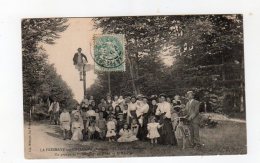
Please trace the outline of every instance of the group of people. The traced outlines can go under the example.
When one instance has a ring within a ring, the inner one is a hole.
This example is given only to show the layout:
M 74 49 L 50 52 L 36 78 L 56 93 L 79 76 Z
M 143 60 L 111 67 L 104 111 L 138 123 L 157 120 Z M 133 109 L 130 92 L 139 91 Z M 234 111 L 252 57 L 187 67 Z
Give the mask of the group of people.
M 114 96 L 113 98 L 109 95 L 101 99 L 99 104 L 95 104 L 97 103 L 93 96 L 83 99 L 81 103 L 76 105 L 75 109 L 70 112 L 65 108 L 63 108 L 59 118 L 59 122 L 63 132 L 63 139 L 80 140 L 84 141 L 92 139 L 96 139 L 121 142 L 132 142 L 138 140 L 144 141 L 149 140 L 153 144 L 177 145 L 177 141 L 180 136 L 180 132 L 177 131 L 180 116 L 188 121 L 189 131 L 191 140 L 191 144 L 193 147 L 200 146 L 199 133 L 199 108 L 200 102 L 194 99 L 194 95 L 192 91 L 188 91 L 186 95 L 188 101 L 185 106 L 180 99 L 180 96 L 176 95 L 172 101 L 166 94 L 161 94 L 158 96 L 153 96 L 149 98 L 143 95 L 122 97 L 124 96 Z

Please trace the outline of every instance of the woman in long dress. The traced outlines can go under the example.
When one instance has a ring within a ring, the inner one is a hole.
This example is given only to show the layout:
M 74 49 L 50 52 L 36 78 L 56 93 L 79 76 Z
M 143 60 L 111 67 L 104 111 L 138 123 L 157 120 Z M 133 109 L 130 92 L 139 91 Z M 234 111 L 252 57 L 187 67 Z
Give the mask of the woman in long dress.
M 166 101 L 166 96 L 165 94 L 161 94 L 159 97 L 161 102 L 158 105 L 158 107 L 155 114 L 160 116 L 160 125 L 162 125 L 162 126 L 159 131 L 160 135 L 159 142 L 160 144 L 169 145 L 176 145 L 177 143 L 174 131 L 173 130 L 173 129 L 171 121 L 171 104 Z

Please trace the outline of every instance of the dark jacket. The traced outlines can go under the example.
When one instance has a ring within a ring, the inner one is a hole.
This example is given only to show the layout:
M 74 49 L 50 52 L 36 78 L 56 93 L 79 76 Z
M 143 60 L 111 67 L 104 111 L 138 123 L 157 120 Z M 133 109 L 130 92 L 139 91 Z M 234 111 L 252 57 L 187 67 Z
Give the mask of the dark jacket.
M 198 125 L 199 121 L 199 110 L 200 102 L 196 100 L 194 100 L 190 103 L 191 102 L 187 102 L 185 109 L 188 116 L 188 120 L 189 119 L 191 123 L 197 123 Z
M 77 53 L 75 53 L 73 59 L 73 64 L 76 65 L 78 61 L 78 58 L 79 54 Z M 85 62 L 88 62 L 87 57 L 82 53 L 81 53 L 83 58 L 87 61 Z

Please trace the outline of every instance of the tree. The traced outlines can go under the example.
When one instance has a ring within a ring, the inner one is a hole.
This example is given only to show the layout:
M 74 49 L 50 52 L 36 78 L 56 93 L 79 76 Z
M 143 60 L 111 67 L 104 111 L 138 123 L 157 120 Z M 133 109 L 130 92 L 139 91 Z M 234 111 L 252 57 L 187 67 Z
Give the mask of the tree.
M 154 58 L 158 55 L 162 48 L 167 42 L 168 37 L 176 31 L 170 29 L 171 22 L 175 23 L 173 18 L 169 16 L 161 16 L 153 17 L 121 17 L 101 18 L 97 18 L 93 19 L 96 28 L 102 29 L 103 33 L 124 34 L 126 39 L 126 45 L 127 57 L 126 55 L 127 60 L 126 61 L 129 67 L 129 73 L 131 77 L 131 82 L 133 86 L 133 91 L 135 95 L 141 93 L 140 86 L 141 81 L 139 81 L 145 77 L 139 73 L 143 73 L 139 70 L 141 69 L 140 65 L 143 59 L 147 56 Z M 161 67 L 155 67 L 159 69 Z M 157 60 L 152 60 L 155 62 Z
M 62 106 L 68 107 L 74 103 L 72 91 L 68 86 L 57 73 L 54 67 L 47 62 L 48 58 L 46 53 L 40 44 L 54 44 L 56 39 L 60 38 L 60 33 L 66 30 L 68 26 L 67 24 L 67 19 L 60 18 L 56 18 L 48 19 L 46 18 L 42 19 L 22 19 L 22 44 L 23 78 L 24 106 L 24 110 L 27 111 L 30 109 L 30 97 L 35 96 L 45 99 L 47 96 L 54 95 L 60 100 Z
M 166 92 L 171 95 L 178 94 L 182 94 L 188 90 L 195 90 L 203 96 L 207 94 L 220 97 L 233 92 L 234 96 L 239 95 L 242 100 L 244 96 L 243 61 L 243 24 L 241 15 L 196 15 L 194 16 L 180 16 L 126 17 L 98 18 L 93 19 L 97 29 L 102 29 L 104 34 L 124 34 L 126 38 L 127 59 L 127 70 L 123 77 L 110 77 L 119 85 L 114 85 L 117 89 L 126 86 L 128 89 L 131 80 L 133 92 L 136 94 L 140 92 L 146 94 L 152 93 L 157 94 L 161 92 Z M 162 58 L 165 55 L 173 58 L 174 62 L 172 66 L 168 67 L 163 64 Z M 98 75 L 99 83 L 106 83 L 106 77 L 102 77 L 102 75 Z M 241 109 L 243 110 L 243 102 L 241 101 Z

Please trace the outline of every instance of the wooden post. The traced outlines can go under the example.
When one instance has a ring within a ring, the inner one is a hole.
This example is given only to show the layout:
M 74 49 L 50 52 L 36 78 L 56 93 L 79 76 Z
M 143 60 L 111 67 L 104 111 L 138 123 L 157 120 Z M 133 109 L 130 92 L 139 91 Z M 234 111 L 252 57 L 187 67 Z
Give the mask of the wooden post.
M 108 92 L 110 96 L 111 94 L 111 89 L 110 76 L 110 71 L 108 71 Z
M 84 95 L 83 100 L 87 94 L 86 91 L 86 64 L 84 64 L 83 67 L 83 83 Z

